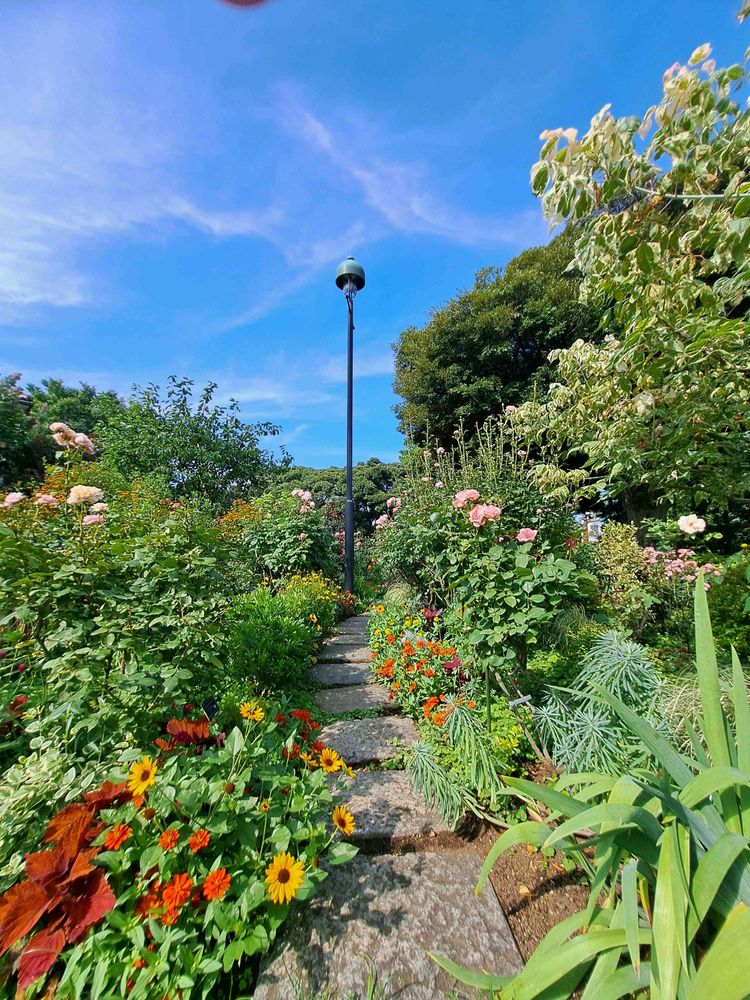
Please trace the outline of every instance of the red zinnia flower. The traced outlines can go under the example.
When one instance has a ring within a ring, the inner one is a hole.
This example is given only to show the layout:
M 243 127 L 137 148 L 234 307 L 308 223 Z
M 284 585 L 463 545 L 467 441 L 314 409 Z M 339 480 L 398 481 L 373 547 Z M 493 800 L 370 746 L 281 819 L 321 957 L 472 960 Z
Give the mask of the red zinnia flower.
M 168 909 L 177 909 L 185 904 L 190 898 L 193 882 L 188 873 L 181 873 L 174 876 L 164 889 L 162 896 L 164 906 Z
M 205 830 L 201 829 L 192 834 L 189 838 L 189 843 L 191 850 L 195 853 L 208 846 L 210 842 L 210 834 Z
M 311 720 L 311 714 L 308 710 L 302 709 L 295 709 L 290 712 L 290 714 L 292 717 L 301 721 L 307 724 L 309 724 Z
M 203 885 L 203 894 L 207 900 L 222 899 L 226 893 L 231 883 L 231 876 L 227 873 L 224 867 L 217 869 L 209 874 L 206 878 Z
M 167 852 L 173 849 L 177 844 L 179 840 L 179 830 L 172 828 L 164 831 L 159 838 L 159 846 Z
M 131 835 L 132 831 L 130 826 L 123 824 L 116 824 L 106 835 L 103 842 L 103 846 L 108 850 L 115 851 L 119 849 L 122 845 Z

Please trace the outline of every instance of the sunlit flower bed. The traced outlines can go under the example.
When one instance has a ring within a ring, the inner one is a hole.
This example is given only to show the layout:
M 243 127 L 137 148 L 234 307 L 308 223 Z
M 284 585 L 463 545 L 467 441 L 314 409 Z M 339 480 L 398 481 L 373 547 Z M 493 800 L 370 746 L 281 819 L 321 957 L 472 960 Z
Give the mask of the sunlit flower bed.
M 123 760 L 103 786 L 57 812 L 42 835 L 40 850 L 27 856 L 24 877 L 0 897 L 0 953 L 6 954 L 5 974 L 31 997 L 53 988 L 55 997 L 130 995 L 135 998 L 204 996 L 229 970 L 268 948 L 294 900 L 306 899 L 327 875 L 319 863 L 336 864 L 349 859 L 356 849 L 340 839 L 353 833 L 356 820 L 346 808 L 336 804 L 326 774 L 348 771 L 340 756 L 315 739 L 318 726 L 305 710 L 269 714 L 258 704 L 247 702 L 240 709 L 245 721 L 227 735 L 213 732 L 207 719 L 171 718 L 154 752 Z

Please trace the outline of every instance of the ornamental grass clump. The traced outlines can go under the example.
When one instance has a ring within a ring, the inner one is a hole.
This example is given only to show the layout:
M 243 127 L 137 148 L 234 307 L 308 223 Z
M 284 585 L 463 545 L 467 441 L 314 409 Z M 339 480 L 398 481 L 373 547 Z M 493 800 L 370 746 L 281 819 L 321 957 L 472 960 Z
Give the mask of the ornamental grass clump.
M 127 995 L 135 998 L 207 996 L 215 988 L 224 996 L 230 969 L 234 976 L 250 957 L 268 949 L 294 901 L 307 899 L 327 876 L 321 862 L 334 865 L 350 859 L 357 850 L 340 838 L 351 835 L 356 821 L 345 807 L 336 805 L 325 772 L 346 767 L 337 754 L 337 768 L 309 768 L 292 749 L 302 741 L 300 733 L 309 723 L 303 710 L 300 717 L 289 713 L 281 722 L 255 714 L 228 735 L 212 734 L 207 720 L 170 719 L 166 737 L 157 738 L 157 755 L 142 754 L 122 765 L 114 780 L 65 808 L 48 825 L 43 841 L 50 846 L 27 856 L 25 876 L 0 897 L 0 962 L 0 975 L 34 997 L 51 985 L 57 998 Z

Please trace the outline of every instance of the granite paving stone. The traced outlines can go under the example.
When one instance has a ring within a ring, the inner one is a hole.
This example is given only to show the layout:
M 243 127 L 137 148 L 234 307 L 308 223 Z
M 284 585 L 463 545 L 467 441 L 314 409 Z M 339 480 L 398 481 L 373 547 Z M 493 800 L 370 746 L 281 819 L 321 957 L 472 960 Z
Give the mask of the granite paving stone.
M 349 766 L 359 766 L 372 762 L 386 761 L 396 756 L 404 745 L 408 745 L 418 740 L 418 732 L 412 720 L 402 717 L 379 717 L 337 722 L 323 728 L 319 738 L 338 752 Z M 396 739 L 399 745 L 393 746 Z
M 335 662 L 333 663 L 318 663 L 314 665 L 311 672 L 313 677 L 317 682 L 326 687 L 332 687 L 358 685 L 368 682 L 371 676 L 369 665 L 364 663 Z
M 502 911 L 490 886 L 477 897 L 474 890 L 482 863 L 473 851 L 449 851 L 441 853 L 414 853 L 403 855 L 360 856 L 333 871 L 311 902 L 304 904 L 289 922 L 277 949 L 263 964 L 253 1000 L 291 1000 L 322 995 L 328 997 L 365 996 L 368 977 L 373 971 L 387 996 L 403 1000 L 436 1000 L 447 995 L 456 982 L 429 957 L 429 950 L 461 964 L 505 976 L 521 969 L 520 957 Z M 461 989 L 455 996 L 469 995 Z
M 340 647 L 334 649 L 324 646 L 318 653 L 317 658 L 319 663 L 329 662 L 334 663 L 344 662 L 347 663 L 359 663 L 370 662 L 372 658 L 371 652 L 367 646 L 358 646 L 347 648 Z
M 331 688 L 318 691 L 314 696 L 316 702 L 321 709 L 333 714 L 373 709 L 390 703 L 387 691 L 379 684 L 359 684 Z
M 352 779 L 344 778 L 345 788 L 341 793 L 342 799 L 355 817 L 355 832 L 352 838 L 354 842 L 376 838 L 394 839 L 421 836 L 433 833 L 448 833 L 449 829 L 439 812 L 428 807 L 420 793 L 415 793 L 407 774 L 402 771 L 361 771 Z

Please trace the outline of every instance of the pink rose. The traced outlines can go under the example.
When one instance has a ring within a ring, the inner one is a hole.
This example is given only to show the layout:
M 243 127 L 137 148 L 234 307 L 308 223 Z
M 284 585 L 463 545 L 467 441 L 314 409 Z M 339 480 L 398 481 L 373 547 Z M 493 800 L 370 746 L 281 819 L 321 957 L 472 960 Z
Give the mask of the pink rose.
M 480 495 L 478 491 L 474 489 L 467 489 L 458 492 L 454 497 L 452 503 L 454 509 L 462 509 L 469 502 L 474 502 L 478 500 Z
M 477 528 L 488 522 L 494 521 L 503 513 L 499 507 L 492 505 L 478 505 L 473 508 L 469 514 L 469 521 Z
M 82 522 L 83 526 L 99 525 L 103 523 L 105 519 L 102 514 L 88 514 L 83 517 Z
M 20 492 L 9 492 L 5 497 L 2 505 L 5 507 L 10 507 L 26 499 L 25 495 Z
M 54 496 L 47 494 L 42 494 L 35 499 L 34 504 L 40 506 L 58 506 L 58 501 Z
M 522 528 L 517 535 L 517 540 L 522 543 L 534 541 L 539 531 L 528 528 Z

